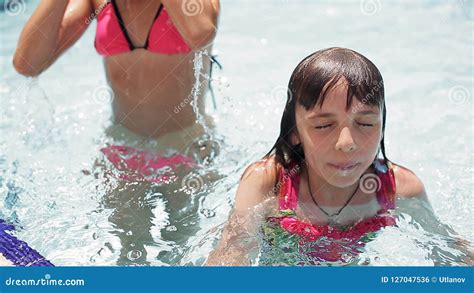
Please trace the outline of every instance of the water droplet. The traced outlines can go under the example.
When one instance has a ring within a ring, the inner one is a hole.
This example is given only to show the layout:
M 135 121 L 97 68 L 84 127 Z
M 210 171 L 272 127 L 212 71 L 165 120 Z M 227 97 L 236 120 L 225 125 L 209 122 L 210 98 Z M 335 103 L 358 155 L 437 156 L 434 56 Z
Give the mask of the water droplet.
M 203 216 L 207 218 L 211 218 L 215 216 L 216 213 L 212 210 L 204 208 L 200 210 L 200 212 Z
M 164 229 L 167 231 L 172 232 L 177 231 L 177 227 L 173 225 L 169 226 L 168 226 Z

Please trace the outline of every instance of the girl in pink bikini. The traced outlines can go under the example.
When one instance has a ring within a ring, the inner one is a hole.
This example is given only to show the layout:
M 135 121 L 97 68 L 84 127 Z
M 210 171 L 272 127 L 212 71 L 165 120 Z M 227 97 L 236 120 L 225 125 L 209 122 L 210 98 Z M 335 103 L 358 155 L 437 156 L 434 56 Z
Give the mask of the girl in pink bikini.
M 395 220 L 390 211 L 396 207 L 397 197 L 416 197 L 427 201 L 423 184 L 413 172 L 390 161 L 385 155 L 384 136 L 386 114 L 383 79 L 377 67 L 364 56 L 352 50 L 343 48 L 328 48 L 311 54 L 298 64 L 289 81 L 288 96 L 281 123 L 279 137 L 270 152 L 261 160 L 249 166 L 242 177 L 236 196 L 235 206 L 216 249 L 209 257 L 207 265 L 250 265 L 248 252 L 258 245 L 255 240 L 257 235 L 263 235 L 262 254 L 259 265 L 275 264 L 275 259 L 269 261 L 263 254 L 266 248 L 276 249 L 276 264 L 293 265 L 335 263 L 344 264 L 361 251 L 366 243 L 375 237 L 377 232 L 395 224 Z
M 150 190 L 150 185 L 162 185 L 173 184 L 179 186 L 185 176 L 200 163 L 202 158 L 214 151 L 196 141 L 213 127 L 212 119 L 206 115 L 205 97 L 209 84 L 212 66 L 216 61 L 210 54 L 213 40 L 216 34 L 220 8 L 219 0 L 186 1 L 166 0 L 41 0 L 21 33 L 13 60 L 14 68 L 24 76 L 35 77 L 47 70 L 64 52 L 78 41 L 91 23 L 96 18 L 95 40 L 92 45 L 103 59 L 108 91 L 112 92 L 112 125 L 106 129 L 106 142 L 99 148 L 102 155 L 95 164 L 106 169 L 106 174 L 111 174 L 120 182 L 102 199 L 105 207 L 115 210 L 109 219 L 117 228 L 117 233 L 122 241 L 121 259 L 118 264 L 129 264 L 126 255 L 133 245 L 135 263 L 146 263 L 145 241 L 153 244 L 150 222 L 153 218 L 152 205 L 143 204 L 145 196 L 151 203 L 150 195 L 156 190 Z M 174 204 L 169 203 L 170 215 L 169 221 L 179 229 L 181 225 L 188 225 L 176 233 L 168 232 L 168 239 L 180 238 L 176 234 L 192 234 L 194 230 L 183 220 L 186 216 L 173 211 L 183 209 L 192 199 L 187 193 L 173 195 Z M 197 88 L 194 67 L 195 56 L 201 56 L 202 63 L 199 84 Z M 194 205 L 187 210 L 195 215 L 198 208 Z M 164 188 L 155 193 L 168 195 L 169 191 Z M 195 102 L 189 98 L 194 91 Z M 196 116 L 202 117 L 199 124 Z M 92 174 L 86 169 L 83 174 Z M 187 233 L 181 231 L 187 229 L 192 231 Z
M 183 155 L 197 137 L 204 134 L 206 127 L 196 122 L 196 114 L 189 100 L 195 81 L 193 60 L 197 51 L 212 50 L 212 42 L 216 34 L 219 9 L 219 0 L 191 1 L 157 0 L 69 0 L 53 1 L 42 0 L 21 33 L 13 60 L 16 71 L 26 76 L 38 76 L 48 68 L 70 47 L 81 37 L 93 19 L 97 20 L 96 32 L 94 44 L 97 53 L 103 56 L 105 72 L 108 84 L 112 93 L 113 124 L 105 131 L 109 140 L 101 151 L 116 170 L 121 179 L 143 179 L 155 182 L 162 182 L 161 176 L 150 177 L 150 173 L 166 166 L 186 165 L 191 163 L 192 154 Z M 199 113 L 208 126 L 212 126 L 211 118 L 205 115 L 204 98 L 209 81 L 203 80 L 196 102 Z M 208 73 L 214 58 L 209 54 L 203 56 L 202 71 Z

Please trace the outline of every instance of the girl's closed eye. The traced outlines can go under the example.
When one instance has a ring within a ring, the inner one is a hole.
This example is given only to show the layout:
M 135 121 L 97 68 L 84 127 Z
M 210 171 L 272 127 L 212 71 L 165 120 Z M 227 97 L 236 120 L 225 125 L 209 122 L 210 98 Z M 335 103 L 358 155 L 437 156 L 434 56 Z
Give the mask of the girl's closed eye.
M 356 125 L 357 125 L 364 128 L 371 128 L 376 126 L 381 122 L 379 121 L 381 120 L 373 118 L 375 119 L 356 119 L 355 121 Z
M 356 123 L 359 125 L 363 127 L 372 127 L 375 125 L 371 123 Z
M 370 128 L 375 126 L 376 123 L 364 122 L 356 122 L 358 126 Z M 334 124 L 332 123 L 328 123 L 324 124 L 325 123 L 318 125 L 315 126 L 316 129 L 325 129 L 329 128 Z
M 316 129 L 324 129 L 328 128 L 332 126 L 332 124 L 323 124 L 325 125 L 315 126 Z

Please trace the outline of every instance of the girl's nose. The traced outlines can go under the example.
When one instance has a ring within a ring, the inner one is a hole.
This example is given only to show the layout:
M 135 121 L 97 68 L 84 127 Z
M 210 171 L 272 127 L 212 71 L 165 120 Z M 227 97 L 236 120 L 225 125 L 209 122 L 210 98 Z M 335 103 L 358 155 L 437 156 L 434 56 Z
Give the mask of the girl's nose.
M 335 146 L 336 150 L 339 150 L 345 152 L 350 152 L 355 150 L 356 146 L 353 139 L 349 129 L 347 128 L 349 127 L 344 127 L 341 131 L 337 142 Z

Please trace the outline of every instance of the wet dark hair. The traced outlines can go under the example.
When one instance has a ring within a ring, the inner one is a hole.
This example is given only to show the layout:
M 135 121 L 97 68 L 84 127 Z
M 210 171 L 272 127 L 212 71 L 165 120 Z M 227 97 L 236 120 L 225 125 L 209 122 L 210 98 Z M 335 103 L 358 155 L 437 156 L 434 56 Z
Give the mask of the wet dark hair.
M 385 153 L 384 136 L 386 113 L 383 79 L 377 67 L 368 59 L 359 53 L 349 49 L 334 47 L 317 51 L 303 59 L 297 66 L 293 72 L 290 79 L 287 92 L 287 100 L 281 121 L 279 138 L 264 158 L 268 158 L 274 153 L 276 162 L 288 169 L 290 163 L 301 163 L 304 159 L 304 153 L 301 144 L 293 145 L 291 138 L 296 128 L 295 112 L 297 103 L 309 111 L 317 105 L 322 106 L 328 91 L 332 88 L 342 79 L 347 83 L 348 89 L 347 95 L 346 110 L 350 107 L 353 97 L 364 104 L 381 108 L 383 117 L 382 136 L 379 152 L 381 151 L 385 164 L 388 160 Z

